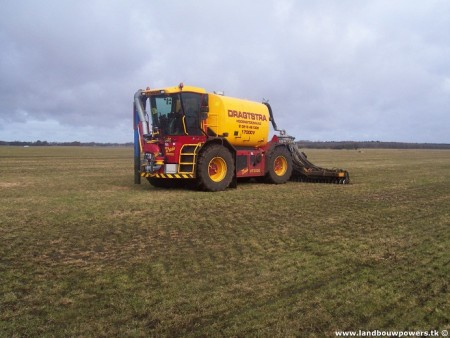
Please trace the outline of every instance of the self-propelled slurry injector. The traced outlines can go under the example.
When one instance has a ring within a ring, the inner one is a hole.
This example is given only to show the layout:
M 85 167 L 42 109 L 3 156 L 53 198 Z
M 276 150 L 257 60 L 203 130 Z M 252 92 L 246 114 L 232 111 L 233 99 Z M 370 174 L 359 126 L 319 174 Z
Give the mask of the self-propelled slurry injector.
M 219 191 L 231 187 L 236 187 L 239 178 L 257 178 L 270 183 L 281 184 L 290 180 L 349 184 L 349 173 L 341 169 L 326 169 L 318 167 L 308 161 L 306 155 L 298 149 L 293 137 L 289 136 L 276 125 L 271 107 L 268 102 L 259 103 L 207 92 L 201 88 L 181 85 L 174 87 L 139 90 L 135 93 L 133 106 L 134 130 L 135 183 L 140 183 L 143 176 L 153 185 L 159 187 L 169 187 L 181 183 L 193 183 L 203 190 L 210 191 Z M 269 122 L 278 134 L 269 139 Z

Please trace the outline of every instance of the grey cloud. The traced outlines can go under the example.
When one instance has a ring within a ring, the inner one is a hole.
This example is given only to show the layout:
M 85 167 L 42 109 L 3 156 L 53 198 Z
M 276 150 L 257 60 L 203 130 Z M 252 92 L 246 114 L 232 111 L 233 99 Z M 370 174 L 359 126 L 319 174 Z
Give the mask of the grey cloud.
M 299 139 L 328 140 L 369 140 L 435 142 L 450 142 L 448 127 L 450 123 L 450 48 L 445 34 L 450 30 L 450 4 L 444 0 L 413 3 L 409 1 L 314 1 L 267 0 L 258 2 L 233 1 L 223 2 L 191 1 L 152 2 L 144 1 L 123 2 L 93 1 L 88 4 L 74 1 L 48 1 L 42 4 L 32 1 L 15 2 L 6 0 L 0 17 L 0 139 L 19 133 L 10 129 L 30 122 L 36 128 L 42 128 L 42 139 L 50 139 L 51 129 L 58 125 L 58 137 L 79 135 L 79 140 L 112 141 L 131 141 L 131 102 L 134 91 L 145 86 L 171 86 L 181 81 L 211 90 L 223 90 L 229 95 L 256 100 L 269 99 L 275 111 L 278 124 Z M 117 126 L 126 126 L 122 132 Z

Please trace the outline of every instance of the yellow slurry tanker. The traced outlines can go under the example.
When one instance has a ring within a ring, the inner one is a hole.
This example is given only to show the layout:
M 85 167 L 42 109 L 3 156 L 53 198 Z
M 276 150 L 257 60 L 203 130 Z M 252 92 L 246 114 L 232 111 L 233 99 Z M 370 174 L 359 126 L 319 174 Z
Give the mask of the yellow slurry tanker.
M 349 175 L 347 171 L 339 169 L 326 169 L 315 166 L 307 160 L 306 155 L 297 148 L 293 137 L 287 136 L 284 130 L 279 130 L 275 122 L 271 107 L 268 102 L 259 103 L 206 92 L 203 88 L 181 85 L 173 87 L 139 90 L 135 93 L 133 106 L 134 132 L 135 181 L 138 185 L 144 176 L 153 185 L 159 187 L 168 187 L 183 183 L 195 183 L 200 189 L 208 191 L 219 191 L 231 187 L 236 187 L 239 178 L 257 178 L 270 183 L 280 184 L 292 180 L 349 184 Z M 269 139 L 269 122 L 279 134 Z

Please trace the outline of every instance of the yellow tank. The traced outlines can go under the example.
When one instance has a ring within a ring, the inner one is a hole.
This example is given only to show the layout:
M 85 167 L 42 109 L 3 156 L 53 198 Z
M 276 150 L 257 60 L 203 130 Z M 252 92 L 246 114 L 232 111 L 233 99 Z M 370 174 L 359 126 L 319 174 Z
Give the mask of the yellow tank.
M 269 130 L 269 112 L 267 106 L 261 103 L 213 94 L 209 94 L 209 111 L 206 123 L 207 127 L 211 130 L 218 136 L 224 136 L 233 146 L 263 146 L 268 142 Z

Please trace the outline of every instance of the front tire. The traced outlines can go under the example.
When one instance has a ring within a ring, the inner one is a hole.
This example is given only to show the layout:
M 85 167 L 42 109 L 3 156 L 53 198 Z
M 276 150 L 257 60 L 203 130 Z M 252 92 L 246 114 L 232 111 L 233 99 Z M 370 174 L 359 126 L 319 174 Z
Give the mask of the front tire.
M 234 162 L 230 151 L 226 148 L 217 144 L 212 144 L 202 151 L 199 157 L 197 168 L 197 177 L 200 189 L 207 191 L 218 191 L 225 190 L 230 184 L 233 178 L 234 172 Z
M 286 147 L 282 146 L 278 146 L 273 150 L 268 159 L 267 165 L 268 169 L 265 178 L 266 182 L 276 184 L 282 184 L 287 182 L 291 178 L 293 168 L 291 155 L 289 151 Z

